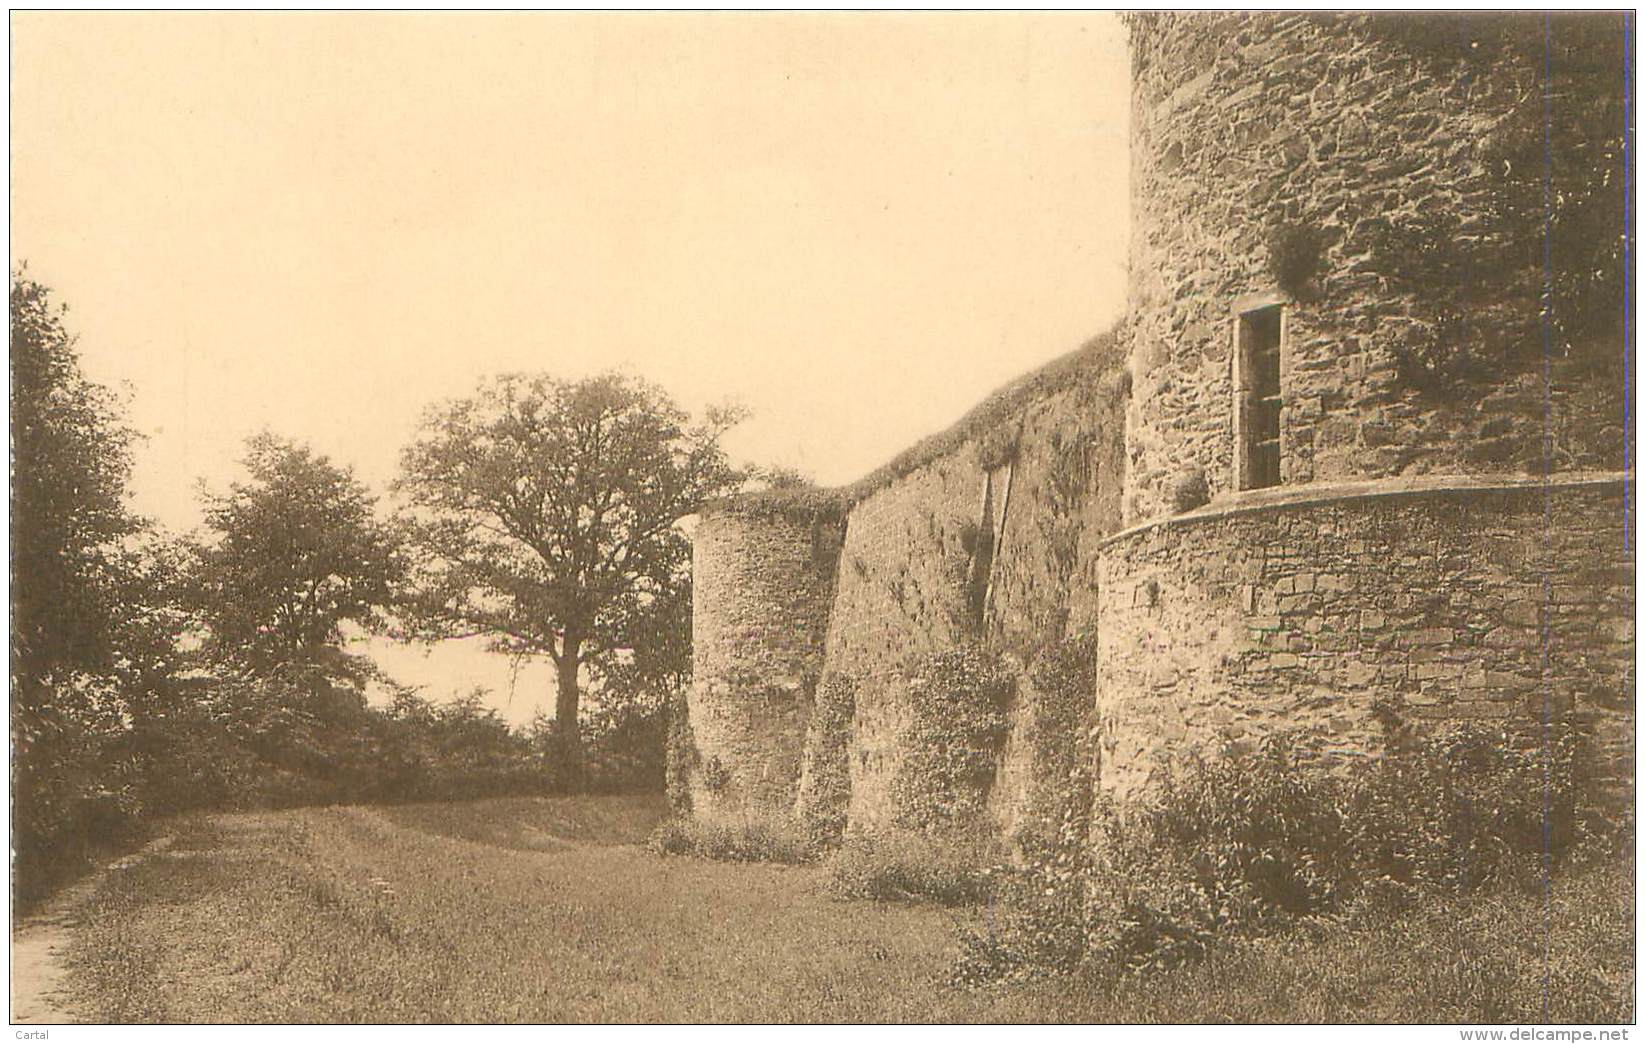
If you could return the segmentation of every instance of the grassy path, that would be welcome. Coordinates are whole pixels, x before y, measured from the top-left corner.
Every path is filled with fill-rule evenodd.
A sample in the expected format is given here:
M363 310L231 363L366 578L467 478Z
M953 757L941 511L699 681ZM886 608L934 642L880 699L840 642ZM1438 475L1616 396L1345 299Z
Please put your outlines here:
M826 896L820 868L735 865L657 856L638 845L662 813L649 798L558 798L382 808L346 807L194 817L170 824L171 844L104 875L91 894L77 897L67 962L75 1016L90 1022L693 1022L1624 1021L1632 1018L1632 873L1627 867L1601 867L1574 873L1545 896L1538 889L1443 901L1374 931L1323 928L1297 937L1239 943L1208 964L1150 977L1071 980L972 992L949 988L954 914L929 906L839 901Z
M12 1023L32 1025L71 1023L77 1019L68 994L66 955L74 927L82 910L101 881L102 873L98 872L79 880L54 897L45 905L19 920L12 934L11 957L11 1000L10 1015Z
M110 873L119 873L166 850L173 838L163 835L148 842L139 852L124 856L105 867L99 867L74 881L40 906L18 919L13 929L11 947L11 1022L33 1025L73 1023L78 1020L71 989L67 959L74 929L80 925L91 901Z
M72 963L92 1019L118 1021L772 1021L825 1017L842 1020L934 1017L926 998L942 983L951 938L949 914L933 909L831 901L821 895L816 868L737 866L655 856L631 843L599 843L590 838L637 841L657 818L650 802L574 810L558 800L485 807L336 808L204 817L178 824L172 850L104 883L77 934Z

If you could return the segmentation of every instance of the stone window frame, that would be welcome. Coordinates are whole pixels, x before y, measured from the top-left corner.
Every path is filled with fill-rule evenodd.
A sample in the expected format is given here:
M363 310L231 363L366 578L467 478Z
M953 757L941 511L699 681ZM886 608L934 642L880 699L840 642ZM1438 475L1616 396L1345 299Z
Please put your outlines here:
M1229 325L1232 434L1232 489L1237 492L1273 487L1285 484L1288 472L1286 465L1285 398L1291 362L1291 296L1280 290L1239 296L1232 303ZM1277 308L1279 321L1279 341L1277 387L1279 396L1278 415L1277 477L1271 486L1253 487L1252 465L1248 430L1249 353L1244 335L1249 315Z

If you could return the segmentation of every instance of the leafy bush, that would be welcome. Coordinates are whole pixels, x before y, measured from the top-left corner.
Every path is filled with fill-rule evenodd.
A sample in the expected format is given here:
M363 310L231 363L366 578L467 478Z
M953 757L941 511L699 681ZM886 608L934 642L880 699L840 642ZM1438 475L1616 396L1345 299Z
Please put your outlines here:
M544 794L564 789L552 752L552 722L542 718L527 732L511 728L477 691L455 701L435 703L402 689L387 708L368 707L362 687L295 667L256 678L225 671L177 686L169 701L136 715L125 743L140 770L139 796L145 813L160 814L205 808L256 808L359 801L459 800L502 795Z
M983 923L962 929L962 955L953 973L957 984L970 985L1051 971L1069 972L1086 962L1093 933L1088 899L1093 868L1090 840L1092 822L1093 710L1096 681L1096 634L1086 631L1049 646L1034 661L1029 672L1028 738L1032 746L1034 772L1021 825L1013 839L1023 861L1022 868L997 873L994 884L997 903Z
M1184 871L1196 892L1209 898L1216 924L1247 923L1278 915L1312 913L1332 903L1347 874L1351 839L1336 800L1337 790L1331 777L1302 769L1283 735L1267 741L1254 756L1232 753L1197 764L1183 775L1170 778L1142 817L1142 831L1155 850L1136 854ZM1105 824L1115 834L1128 824Z
M1058 860L1086 846L1092 793L1091 768L1096 757L1091 745L1096 687L1097 637L1092 631L1078 634L1047 647L1035 658L1028 673L1031 684L1023 690L1032 773L1022 824L1018 828L1014 842L1030 859Z
M1321 266L1325 244L1323 234L1313 226L1287 222L1275 227L1268 245L1270 274L1281 289L1300 298L1308 291Z
M1584 799L1578 774L1582 738L1580 730L1568 721L1506 729L1466 725L1451 726L1382 760L1374 770L1352 776L1343 788L1343 821L1363 877L1381 878L1403 884L1469 889L1509 866L1516 856L1566 852L1581 836Z
M831 890L840 897L879 900L928 900L947 905L969 905L987 900L992 894L1000 856L994 844L982 835L941 838L898 832L846 839L828 863Z
M1270 933L1312 918L1400 906L1422 891L1460 892L1543 868L1540 861L1563 854L1584 834L1577 773L1580 733L1567 723L1507 729L1455 723L1420 741L1398 735L1386 754L1332 775L1304 762L1283 735L1271 738L1254 752L1225 751L1172 777L1145 803L1122 813L1102 803L1090 810L1090 834L1081 838L1077 810L1065 820L1073 829L1035 851L1001 890L1002 911L989 925L968 930L955 976L968 983L1067 970L1088 962L1134 969L1170 967L1200 958L1218 933Z
M896 824L904 829L938 832L966 826L982 813L1009 725L1005 710L1015 690L1015 675L1003 661L975 646L963 646L926 657L917 667L907 689L913 718L901 745L907 752L891 784Z
M1171 492L1171 504L1174 514L1179 514L1204 505L1209 501L1210 497L1207 478L1203 469L1193 468L1179 473L1174 477Z
M816 857L816 849L805 835L792 825L760 820L749 820L734 822L708 822L676 817L665 821L648 840L648 847L661 855L687 855L732 862L763 862L793 864L812 862Z
M652 690L620 693L617 698L583 706L581 717L585 757L586 789L592 793L656 792L667 787L668 750L674 714L684 706L683 689L675 694Z
M35 705L14 705L12 716L13 758L13 834L15 898L25 902L45 894L53 883L71 872L98 848L134 836L142 809L140 770L126 743L119 719L119 700L104 681L83 675L55 681L49 686L52 702Z

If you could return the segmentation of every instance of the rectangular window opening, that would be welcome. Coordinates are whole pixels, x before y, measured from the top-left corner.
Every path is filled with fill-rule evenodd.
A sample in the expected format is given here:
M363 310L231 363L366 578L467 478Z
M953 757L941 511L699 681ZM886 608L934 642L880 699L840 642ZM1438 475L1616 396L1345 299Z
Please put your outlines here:
M1242 489L1266 488L1280 484L1280 426L1281 408L1280 373L1282 310L1280 306L1271 306L1244 313L1238 319L1238 343L1239 381L1236 391L1239 422L1237 451L1240 473L1238 487Z

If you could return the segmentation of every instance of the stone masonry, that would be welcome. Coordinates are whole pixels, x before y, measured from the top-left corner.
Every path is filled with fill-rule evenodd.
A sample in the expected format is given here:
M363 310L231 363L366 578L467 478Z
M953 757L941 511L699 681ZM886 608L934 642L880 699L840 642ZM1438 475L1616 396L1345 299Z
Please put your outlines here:
M692 810L705 818L738 818L785 814L795 800L803 751L803 736L822 662L823 646L830 609L839 533L837 524L732 508L704 516L694 532L693 686L689 718L698 761L690 775Z
M1498 721L1518 715L1545 721L1575 710L1593 724L1600 751L1596 775L1613 783L1632 771L1634 594L1625 481L1618 476L1504 484L1357 483L1245 512L1211 509L1139 527L1110 539L1102 559L1098 694L1101 740L1100 785L1122 799L1183 755L1227 742L1246 744L1281 728L1319 753L1340 759L1377 750L1381 727L1372 711L1379 706L1414 722L1450 719ZM1581 518L1586 525L1548 530L1548 517Z
M1144 16L1133 33L1132 229L1129 297L1134 395L1126 434L1132 474L1126 500L1127 525L1165 513L1168 484L1184 469L1203 468L1213 493L1231 488L1232 338L1237 309L1259 300L1287 301L1281 471L1287 484L1434 473L1515 473L1551 458L1556 470L1623 467L1623 390L1613 381L1567 373L1564 364L1496 375L1436 402L1399 387L1395 350L1438 326L1438 295L1402 289L1397 270L1409 260L1388 235L1422 215L1449 214L1469 236L1491 232L1490 179L1482 154L1493 130L1534 84L1534 69L1431 69L1368 31L1367 17L1177 13ZM1541 354L1537 285L1532 281L1501 290L1455 334L1482 347L1507 337L1530 343L1493 349ZM1317 230L1326 240L1320 273L1306 299L1291 299L1267 270L1273 233L1287 223Z
M1443 321L1445 286L1412 286L1388 237L1402 225L1440 214L1471 238L1494 235L1484 144L1535 81L1535 71L1499 64L1422 65L1362 16L1166 13L1133 17L1132 235L1129 316L1113 334L1008 386L962 421L851 488L751 496L707 511L695 533L694 681L688 702L695 815L787 820L793 815L814 689L827 674L849 675L856 695L849 736L848 831L883 828L910 718L910 673L928 653L979 642L1023 675L983 824L1008 837L1022 814L1035 746L1025 739L1028 666L1054 642L1095 632L1096 779L1103 792L1125 801L1191 754L1288 731L1326 767L1379 753L1381 722L1546 721L1569 713L1592 727L1590 776L1620 792L1632 773L1635 675L1632 443L1620 381L1555 357L1515 366L1517 346L1539 328L1536 281L1488 288L1460 326ZM1277 333L1278 485L1249 489L1240 332L1255 308ZM1402 347L1439 331L1506 363L1437 395L1401 378ZM1321 233L1318 267L1305 287L1279 288L1269 262L1277 227L1300 224ZM1620 361L1628 346L1614 343L1596 354Z

